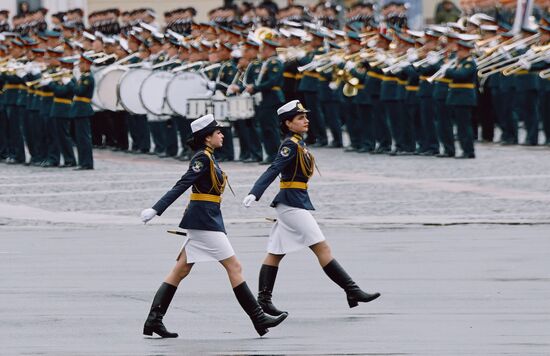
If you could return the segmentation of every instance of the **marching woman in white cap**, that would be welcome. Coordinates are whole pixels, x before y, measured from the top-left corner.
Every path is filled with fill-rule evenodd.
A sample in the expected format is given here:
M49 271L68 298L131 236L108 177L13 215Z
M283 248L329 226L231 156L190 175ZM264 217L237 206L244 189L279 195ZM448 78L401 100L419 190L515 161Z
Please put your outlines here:
M258 301L265 312L271 315L286 315L272 304L272 293L279 264L286 254L308 246L315 254L321 266L330 279L340 286L345 291L350 308L357 306L359 302L368 302L380 297L379 293L370 294L362 291L334 258L322 232L309 210L314 210L308 194L308 181L314 172L315 164L313 155L307 148L303 140L303 136L308 130L307 111L298 100L294 100L279 108L277 112L279 117L281 130L286 136L273 163L258 179L247 197L243 201L244 207L249 207L253 201L258 201L269 185L280 175L280 190L270 205L276 209L277 219L270 233L267 249L267 255L260 270L259 279L259 290Z
M221 196L227 183L227 176L220 168L213 154L215 149L222 147L224 137L213 115L209 114L192 122L191 127L193 134L190 144L196 152L190 162L189 168L173 188L164 195L153 207L142 211L141 218L144 223L161 214L179 197L192 186L190 202L185 211L179 227L187 229L187 235L174 268L167 276L155 295L149 314L145 323L143 333L147 335L155 334L167 338L177 337L178 333L168 332L163 323L163 318L180 282L189 274L195 262L219 261L225 268L237 300L251 319L257 332L262 335L268 332L268 328L275 327L286 318L287 314L274 317L265 314L248 287L242 275L241 266L227 237L220 208Z

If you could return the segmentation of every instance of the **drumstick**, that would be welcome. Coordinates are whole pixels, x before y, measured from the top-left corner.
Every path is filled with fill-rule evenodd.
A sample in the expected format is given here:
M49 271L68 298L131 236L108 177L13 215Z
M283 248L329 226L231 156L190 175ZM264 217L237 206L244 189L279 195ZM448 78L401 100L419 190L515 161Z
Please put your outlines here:
M277 220L278 219L274 218L265 217L265 218L267 221L275 223Z
M167 232L172 234L184 236L187 236L187 233L182 231L172 230L167 230Z

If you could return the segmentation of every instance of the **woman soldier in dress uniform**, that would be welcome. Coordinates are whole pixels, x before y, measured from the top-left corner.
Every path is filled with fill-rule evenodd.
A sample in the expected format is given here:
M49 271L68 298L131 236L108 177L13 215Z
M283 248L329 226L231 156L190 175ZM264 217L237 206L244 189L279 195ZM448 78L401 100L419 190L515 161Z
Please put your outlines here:
M219 167L213 154L215 149L222 147L224 137L213 115L209 114L192 122L191 127L193 134L190 145L197 152L191 160L187 171L171 190L166 193L153 207L142 211L141 218L144 223L161 214L190 187L192 187L190 201L179 226L187 229L187 235L175 266L167 276L155 295L149 314L145 323L143 333L150 336L154 333L162 337L169 338L177 337L178 334L167 331L162 320L175 293L178 285L190 272L195 262L212 261L219 261L225 268L237 300L251 319L257 332L262 335L268 332L268 328L275 327L286 318L287 314L274 317L265 314L249 289L242 275L241 266L227 237L220 208L221 197L227 182L227 176Z
M271 231L267 248L267 255L260 270L259 279L259 292L258 301L265 312L271 315L283 315L287 312L279 311L272 303L271 298L279 264L286 254L308 246L315 254L321 266L330 279L345 290L350 308L357 306L359 302L368 302L380 297L379 293L370 294L361 290L347 273L333 257L329 246L317 223L309 211L314 209L308 195L307 182L314 172L315 164L314 157L307 148L302 137L308 130L307 111L298 100L294 100L279 108L277 112L279 117L281 130L287 137L281 145L277 156L275 160L256 182L249 194L243 201L244 207L249 207L253 201L258 201L264 192L277 176L281 174L280 191L271 204L277 211L277 219Z

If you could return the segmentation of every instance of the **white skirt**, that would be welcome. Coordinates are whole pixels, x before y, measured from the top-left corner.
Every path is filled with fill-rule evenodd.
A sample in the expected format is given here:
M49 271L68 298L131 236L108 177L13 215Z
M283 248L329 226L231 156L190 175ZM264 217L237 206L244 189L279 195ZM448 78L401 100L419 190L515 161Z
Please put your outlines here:
M267 252L273 254L284 254L302 249L323 241L325 238L316 221L309 211L304 209L292 207L280 203L276 206L277 220L273 226L269 238L267 248Z
M184 243L176 260L179 260L181 253L185 250L188 263L215 261L220 261L226 259L235 255L234 251L225 233L218 231L211 231L188 229L187 231L187 235L184 239Z

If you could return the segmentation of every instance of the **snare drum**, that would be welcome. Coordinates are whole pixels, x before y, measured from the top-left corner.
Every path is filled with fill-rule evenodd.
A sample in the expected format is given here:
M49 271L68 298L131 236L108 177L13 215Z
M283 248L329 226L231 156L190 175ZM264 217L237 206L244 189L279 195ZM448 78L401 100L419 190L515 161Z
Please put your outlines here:
M212 99L213 113L215 119L218 120L223 121L221 120L226 120L228 115L228 103L225 97L222 99Z
M254 99L250 96L233 96L231 97L227 97L228 109L228 113L227 118L231 121L233 121L252 118L254 115Z
M187 109L185 117L188 119L196 119L202 116L213 112L212 99L203 97L201 98L187 98Z

